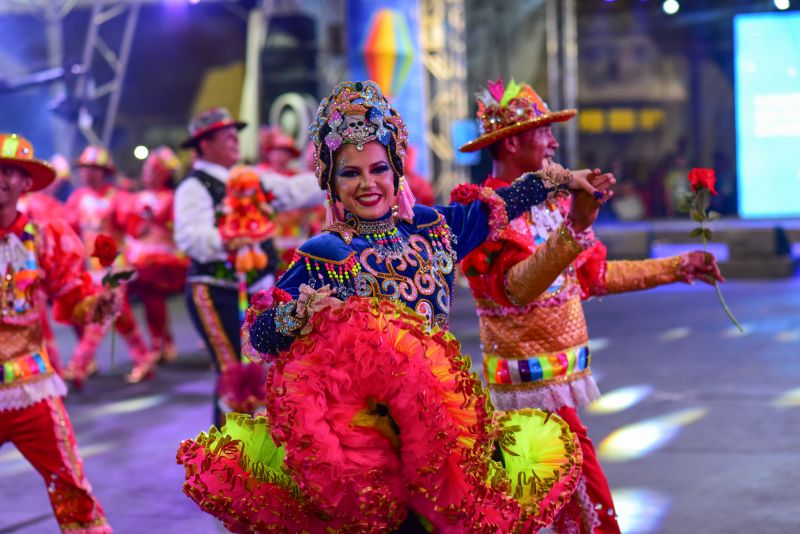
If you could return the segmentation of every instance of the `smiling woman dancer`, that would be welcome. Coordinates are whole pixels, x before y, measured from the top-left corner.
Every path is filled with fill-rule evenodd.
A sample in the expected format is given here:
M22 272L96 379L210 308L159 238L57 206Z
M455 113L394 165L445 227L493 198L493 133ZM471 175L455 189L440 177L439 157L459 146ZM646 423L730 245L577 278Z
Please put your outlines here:
M403 532L530 532L550 522L576 485L582 459L574 437L560 419L531 411L509 420L495 420L488 397L454 337L447 330L455 264L478 245L497 236L506 223L530 207L561 191L580 188L595 195L574 220L591 223L610 183L604 177L585 171L571 173L561 168L524 175L508 187L495 191L465 186L458 197L463 202L435 208L416 206L403 177L407 135L404 123L374 82L345 82L322 101L311 133L316 149L316 175L328 195L327 230L303 244L276 288L253 299L243 330L246 355L252 360L273 362L266 394L266 418L229 415L226 426L182 443L177 460L186 467L185 493L235 532L385 532L400 528ZM506 468L491 460L496 451ZM587 225L567 230L578 234Z

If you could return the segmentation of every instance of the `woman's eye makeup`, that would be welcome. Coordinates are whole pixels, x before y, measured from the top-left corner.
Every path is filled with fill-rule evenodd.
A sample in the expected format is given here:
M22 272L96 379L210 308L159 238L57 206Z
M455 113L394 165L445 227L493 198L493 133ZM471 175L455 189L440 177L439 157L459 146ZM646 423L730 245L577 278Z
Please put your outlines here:
M371 170L373 174L382 174L388 171L389 167L387 163L383 163L372 167L372 169Z
M358 176L361 173L358 170L350 168L346 168L338 170L337 175L344 178L350 178Z

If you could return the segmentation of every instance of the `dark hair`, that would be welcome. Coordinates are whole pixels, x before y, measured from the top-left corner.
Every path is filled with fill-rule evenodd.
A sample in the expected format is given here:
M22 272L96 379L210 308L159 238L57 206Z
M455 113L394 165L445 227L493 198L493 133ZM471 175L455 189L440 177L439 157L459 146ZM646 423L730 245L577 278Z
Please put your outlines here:
M213 130L209 132L202 135L195 140L193 148L195 149L199 157L203 157L203 151L201 147L201 142L207 140L212 142L216 134L220 130Z
M25 168L21 166L13 164L14 163L4 162L0 161L0 168L11 168L16 170L26 177L30 178L32 177L29 171Z
M501 139L489 145L487 148L493 160L495 160L499 158L501 154L501 147L503 139Z

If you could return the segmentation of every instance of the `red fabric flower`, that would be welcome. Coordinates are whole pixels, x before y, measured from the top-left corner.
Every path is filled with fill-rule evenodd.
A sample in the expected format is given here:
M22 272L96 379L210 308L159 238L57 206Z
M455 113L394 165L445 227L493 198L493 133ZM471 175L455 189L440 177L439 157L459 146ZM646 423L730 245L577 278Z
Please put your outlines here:
M101 234L96 237L94 245L94 251L91 257L97 257L102 267L108 267L113 264L118 253L116 242L112 237L102 234Z
M690 172L688 177L692 191L697 192L699 189L704 188L708 189L712 195L717 195L715 188L716 177L714 169L700 168L693 168Z
M480 189L476 184L462 184L451 190L450 201L462 204L467 204L475 200L479 197Z

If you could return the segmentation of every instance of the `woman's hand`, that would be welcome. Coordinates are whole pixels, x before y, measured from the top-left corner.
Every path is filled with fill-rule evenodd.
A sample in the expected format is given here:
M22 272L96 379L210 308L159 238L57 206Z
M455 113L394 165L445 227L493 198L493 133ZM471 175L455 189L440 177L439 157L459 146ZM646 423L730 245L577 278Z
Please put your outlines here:
M343 302L334 296L332 289L328 284L316 290L305 284L300 286L300 294L297 300L295 311L295 315L299 321L306 323L299 333L302 335L308 333L308 322L313 315L318 311L326 307L331 307L333 308L341 306Z
M616 181L612 173L604 173L599 169L584 169L571 171L558 164L546 158L543 162L541 173L544 183L555 187L564 185L572 191L584 191L588 194L593 196L602 204L611 198L610 188Z
M684 281L688 283L692 283L696 280L700 280L706 284L713 285L717 282L724 282L725 280L720 271L715 258L712 254L701 251L694 251L680 255L681 260L678 269L678 276Z
M574 171L570 171L571 177L567 183L570 189L576 193L583 192L592 196L601 204L606 202L614 195L610 188L616 183L616 179L612 173L603 173L599 168L594 169L583 169Z

